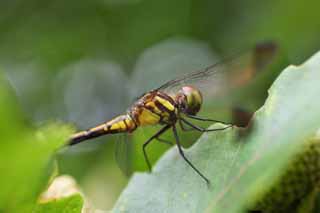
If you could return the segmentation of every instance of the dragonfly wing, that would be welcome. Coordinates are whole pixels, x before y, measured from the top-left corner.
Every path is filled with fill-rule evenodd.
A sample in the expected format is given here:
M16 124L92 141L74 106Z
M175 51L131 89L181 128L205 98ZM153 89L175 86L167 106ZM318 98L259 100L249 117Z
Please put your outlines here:
M132 174L133 170L133 164L132 166L133 160L132 158L133 154L133 149L130 137L127 133L122 133L124 134L120 134L116 135L115 156L116 161L118 165L121 170L126 176L130 176Z
M261 44L248 51L236 55L206 68L202 70L190 73L180 78L168 82L157 89L173 96L180 90L182 86L193 86L201 91L204 99L204 104L210 100L214 100L214 98L221 97L227 94L232 90L243 86L247 84L259 74L259 71L263 70L273 59L277 50L277 46L273 43L270 42Z

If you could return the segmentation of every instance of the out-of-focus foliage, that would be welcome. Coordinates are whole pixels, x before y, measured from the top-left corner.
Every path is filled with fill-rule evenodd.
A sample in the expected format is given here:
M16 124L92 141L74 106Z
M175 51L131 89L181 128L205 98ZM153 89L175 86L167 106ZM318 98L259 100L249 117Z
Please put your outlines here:
M264 106L255 114L252 131L249 137L239 139L239 129L230 129L220 132L203 134L196 144L185 152L192 161L211 181L211 185L208 189L204 180L189 167L180 156L176 147L172 148L156 165L152 174L135 174L116 204L114 211L119 212L207 212L242 212L246 210L259 210L263 212L296 212L303 200L316 191L320 184L320 162L320 140L319 136L320 118L320 101L317 97L320 91L319 80L320 52L300 67L289 67L282 73L269 90L269 95ZM314 205L314 199L303 207L311 209ZM303 113L298 113L306 109L309 109ZM210 128L218 128L217 124Z
M2 141L0 145L9 148L0 150L0 158L7 155L16 157L14 161L4 158L0 163L8 168L21 167L22 171L29 166L16 165L15 162L27 163L26 158L33 162L46 164L46 160L54 150L42 151L41 146L27 145L21 141L32 140L32 136L25 138L25 132L33 132L24 124L25 120L33 126L41 126L49 120L60 120L74 123L80 130L105 121L126 110L133 98L146 90L158 86L165 81L183 73L204 67L235 51L249 47L261 40L275 39L293 62L297 63L302 61L320 48L319 36L320 32L319 1L311 0L304 2L299 0L285 1L272 0L265 2L246 0L235 1L227 0L179 0L169 1L143 0L41 1L5 0L0 2L0 67L13 90L8 96L10 101L17 98L21 111L17 109L15 101L11 102L6 99L0 104ZM58 156L59 172L73 175L79 182L85 193L99 209L110 209L127 181L114 161L115 139L106 137L60 151ZM262 105L268 87L274 78L265 78L254 91L261 95L250 101L249 106ZM134 147L140 150L141 144L154 129L133 135ZM153 163L167 147L161 143L149 148ZM134 155L134 165L141 170L146 168L142 156L138 153ZM192 144L199 135L188 133L183 136L184 144ZM15 145L6 136L18 138L23 145ZM214 116L224 119L225 113L217 112ZM50 143L58 146L57 141ZM20 152L16 155L6 154ZM35 160L38 155L43 157ZM281 69L275 69L275 73Z
M61 124L48 125L37 130L30 128L23 119L23 117L18 108L13 93L9 88L1 73L0 78L0 131L0 148L1 152L0 159L0 168L1 172L0 181L0 212L30 212L37 200L40 193L46 186L53 170L52 157L56 150L65 143L71 131Z

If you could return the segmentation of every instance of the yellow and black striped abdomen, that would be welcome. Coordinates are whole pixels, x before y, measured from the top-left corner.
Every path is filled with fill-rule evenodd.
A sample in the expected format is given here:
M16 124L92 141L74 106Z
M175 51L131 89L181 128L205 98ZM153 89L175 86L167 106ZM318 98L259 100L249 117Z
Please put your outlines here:
M130 132L134 131L137 127L135 123L129 115L121 115L107 122L97 126L84 131L79 132L73 135L70 141L70 145L75 144L85 140L101 136L101 135L110 134L114 134L124 132Z

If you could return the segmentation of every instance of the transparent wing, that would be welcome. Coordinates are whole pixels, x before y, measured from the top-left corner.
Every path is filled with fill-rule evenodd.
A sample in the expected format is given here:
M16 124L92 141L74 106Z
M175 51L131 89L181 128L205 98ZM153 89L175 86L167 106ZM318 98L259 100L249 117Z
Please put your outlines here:
M213 97L217 97L225 95L232 90L248 84L253 78L271 62L277 51L277 46L271 42L258 44L256 47L248 51L236 55L199 71L193 72L181 77L166 83L157 89L171 95L175 95L184 85L192 86L200 90L203 96L204 102L210 100L214 100Z
M114 137L116 137L115 158L118 165L121 170L126 176L130 176L132 174L133 170L133 160L132 158L133 146L131 142L130 137L127 133L122 133L124 134L119 134Z

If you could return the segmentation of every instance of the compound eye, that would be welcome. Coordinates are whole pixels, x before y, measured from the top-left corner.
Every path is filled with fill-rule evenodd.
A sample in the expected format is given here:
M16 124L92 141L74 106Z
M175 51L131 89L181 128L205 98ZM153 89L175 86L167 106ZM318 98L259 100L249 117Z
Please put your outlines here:
M194 115L199 111L202 104L202 96L199 90L190 86L184 86L182 89L182 93L183 93L185 98L184 101L184 106L185 112L189 114Z

